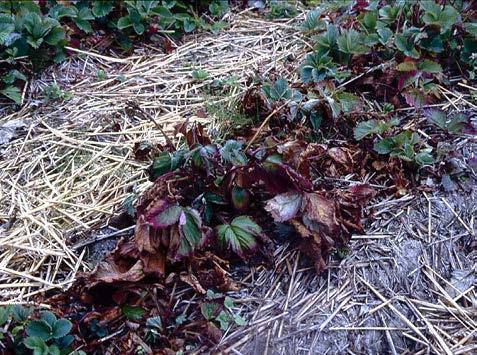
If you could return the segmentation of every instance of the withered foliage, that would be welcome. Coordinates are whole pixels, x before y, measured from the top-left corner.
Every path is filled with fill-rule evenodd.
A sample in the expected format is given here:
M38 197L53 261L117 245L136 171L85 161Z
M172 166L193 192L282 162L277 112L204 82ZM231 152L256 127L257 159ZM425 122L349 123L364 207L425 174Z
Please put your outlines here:
M278 139L271 128L265 128L260 138L246 150L245 140L229 140L221 144L212 143L201 125L184 122L175 131L183 137L187 147L183 149L163 148L149 170L153 185L141 195L134 206L136 225L134 237L121 239L114 250L92 272L82 275L68 293L50 300L66 317L76 313L78 331L87 349L93 349L103 343L93 334L104 328L120 331L122 349L140 344L137 335L149 331L139 327L141 317L160 317L162 330L155 336L152 347L165 353L177 351L186 342L218 342L221 332L212 320L204 318L198 307L173 307L179 291L203 297L211 289L222 292L240 289L230 277L230 263L243 262L253 265L262 264L272 266L276 231L285 224L289 226L287 238L303 251L319 274L325 269L328 256L332 251L344 246L355 232L361 233L362 207L377 193L368 185L357 185L340 188L328 183L323 177L335 178L362 170L364 153L353 145L332 146L304 141L299 125L287 133L288 138ZM137 319L130 319L124 307L135 307L141 311ZM188 319L182 323L176 320L182 314ZM200 339L192 337L191 333L200 334Z

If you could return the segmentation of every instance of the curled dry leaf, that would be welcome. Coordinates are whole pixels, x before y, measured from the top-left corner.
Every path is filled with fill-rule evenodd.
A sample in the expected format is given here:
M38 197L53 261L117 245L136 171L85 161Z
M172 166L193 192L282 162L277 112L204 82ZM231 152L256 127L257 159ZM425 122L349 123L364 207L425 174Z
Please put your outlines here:
M302 193L293 191L280 194L267 201L265 208L271 215L276 222L287 222L291 224L301 238L301 249L313 262L317 272L321 272L326 266L325 259L333 249L342 245L349 240L353 231L361 230L360 222L362 205L375 195L375 190L366 185L358 185L345 190L333 192L332 197L337 195L338 199L332 199L320 192Z
M88 287L92 287L99 283L106 283L110 284L120 282L136 282L140 280L144 277L143 266L142 261L138 260L133 266L129 268L125 268L113 262L100 262L90 275L89 279L89 283Z
M285 222L295 217L300 210L302 205L303 194L299 192L288 192L281 194L277 195L266 203L265 210L268 211L276 222Z
M181 282L182 281L186 283L192 287L197 293L201 294L205 294L207 292L206 291L202 286L195 275L191 273L187 273L185 272L180 275Z

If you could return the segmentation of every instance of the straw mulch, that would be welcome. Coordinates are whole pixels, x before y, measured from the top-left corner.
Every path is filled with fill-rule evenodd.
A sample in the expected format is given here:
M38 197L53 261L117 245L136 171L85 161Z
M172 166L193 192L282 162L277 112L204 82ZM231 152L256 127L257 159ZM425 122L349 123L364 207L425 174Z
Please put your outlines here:
M220 345L229 353L254 354L468 354L477 353L477 241L475 237L476 195L474 179L472 193L464 192L448 194L440 193L404 196L398 199L390 198L372 204L366 208L373 222L367 225L367 235L354 235L346 256L342 260L336 255L330 259L328 272L318 277L298 250L283 245L276 252L276 266L274 270L260 268L251 272L243 281L244 288L234 297L241 298L242 312L249 315L247 327L239 328L224 336ZM476 153L477 144L464 139L459 145L468 158Z
M287 68L286 62L291 53L296 64L309 45L300 36L293 22L270 22L259 19L237 16L229 30L217 35L208 34L190 38L171 54L157 54L148 49L124 59L85 52L31 83L24 108L20 111L0 118L0 124L15 119L28 123L25 135L0 150L0 303L28 303L32 296L50 289L64 289L73 281L76 273L87 268L85 251L78 247L90 242L92 232L108 224L108 219L120 210L121 204L131 191L145 189L147 179L144 170L147 164L135 159L133 148L136 143L164 143L163 134L149 118L126 109L132 99L170 136L174 125L188 117L208 124L212 128L220 123L198 114L204 103L203 88L213 80L237 75L239 85L226 97L206 98L209 103L215 100L227 105L252 85L246 80L257 74L266 75L275 71L290 78L296 67ZM272 271L259 267L239 281L244 289L232 295L249 324L225 334L219 346L231 353L340 353L427 353L460 354L476 352L476 252L471 249L474 236L475 192L470 194L406 196L377 202L368 208L374 222L367 225L367 235L354 236L344 259L333 257L325 275L317 276L297 250L284 245L276 250L276 266ZM43 87L54 81L74 96L67 102L39 105L38 97ZM461 109L476 109L468 95L441 87L446 102L439 106ZM211 80L194 82L191 73L198 68L208 70ZM475 153L475 144L464 140L458 143L468 157ZM107 79L98 81L98 69L106 71Z
M0 124L17 119L29 126L24 136L3 147L0 165L0 296L1 303L26 303L36 294L52 289L63 289L70 285L78 271L87 269L84 252L77 253L74 246L84 244L91 232L106 224L109 217L119 210L123 201L134 188L146 182L145 164L134 159L133 147L137 143L146 142L153 145L165 141L156 124L168 135L172 135L174 125L193 115L191 121L210 122L195 115L196 111L203 106L202 88L214 79L223 79L235 75L239 78L236 87L228 97L206 98L210 102L216 100L228 103L247 89L246 79L257 73L266 73L279 68L284 74L283 59L291 53L300 54L305 46L290 22L269 22L259 19L238 17L232 21L231 29L217 35L205 34L189 38L171 54L154 53L151 49L125 59L88 52L78 51L80 55L45 73L43 77L30 83L24 106L20 111L3 117ZM39 99L42 88L54 82L73 95L71 100L43 105ZM199 68L207 70L211 79L197 83L192 77L192 71ZM131 101L135 102L149 117L126 109ZM107 79L99 81L97 75L99 68L105 71Z

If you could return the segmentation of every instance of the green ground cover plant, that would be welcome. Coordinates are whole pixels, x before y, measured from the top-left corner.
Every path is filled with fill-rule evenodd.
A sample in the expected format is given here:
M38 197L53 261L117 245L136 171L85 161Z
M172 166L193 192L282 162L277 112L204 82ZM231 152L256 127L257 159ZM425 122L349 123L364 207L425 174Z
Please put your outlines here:
M97 37L100 30L107 34L111 34L120 50L126 51L132 48L132 37L144 41L152 36L164 33L177 37L185 33L189 33L197 29L209 31L217 31L227 26L220 19L228 9L228 2L221 0L202 0L198 1L166 0L149 1L135 0L122 1L100 0L91 1L81 0L67 2L54 0L44 1L22 0L23 1L5 0L0 3L0 60L3 64L1 72L0 94L18 104L21 102L22 88L28 77L51 64L63 61L68 56L67 46L78 47L82 41ZM207 19L199 15L208 11Z

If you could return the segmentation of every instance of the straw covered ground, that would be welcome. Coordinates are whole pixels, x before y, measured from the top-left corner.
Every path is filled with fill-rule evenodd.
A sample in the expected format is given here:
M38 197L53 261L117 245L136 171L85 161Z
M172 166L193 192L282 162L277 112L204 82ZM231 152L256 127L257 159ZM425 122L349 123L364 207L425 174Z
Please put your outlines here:
M131 112L127 108L131 100L153 118L167 135L171 135L174 125L193 115L191 121L208 122L194 114L204 105L200 90L207 82L196 82L191 75L193 70L204 68L214 79L237 77L236 89L226 98L221 97L216 101L224 100L224 105L247 88L246 80L256 72L264 73L279 66L289 53L299 53L304 45L296 35L293 26L286 23L269 23L260 19L247 19L237 18L228 31L216 36L206 35L190 38L171 54L157 54L148 49L146 54L122 59L87 53L82 53L30 84L30 92L25 99L26 105L18 112L3 116L0 123L13 122L25 130L24 134L10 144L2 147L0 205L1 234L0 293L3 302L27 302L32 295L47 289L68 287L77 272L88 266L83 263L84 254L74 252L74 244L83 242L91 231L105 224L132 190L147 181L144 169L147 165L134 159L133 147L137 143L146 142L153 145L164 142L164 137L151 120ZM72 95L71 100L39 107L39 96L43 88L54 82ZM107 79L98 81L97 73L101 69L107 73ZM213 98L208 98L208 102L215 102Z
M206 34L190 37L171 54L156 53L149 48L126 59L79 51L78 55L30 83L21 111L2 115L0 125L18 125L15 140L0 147L0 303L29 303L34 295L52 289L65 289L72 283L77 272L88 269L86 244L95 244L96 231L108 224L109 219L119 211L124 200L132 191L142 191L148 184L144 168L149 164L135 159L134 146L140 143L164 143L164 136L156 124L170 137L173 126L187 118L205 123L213 133L225 118L202 115L205 102L227 106L251 85L248 79L257 74L264 75L273 70L289 78L295 70L286 67L289 56L298 61L309 46L295 29L294 22L270 22L249 16L235 15L230 29L217 35ZM232 293L249 323L224 335L219 347L231 353L257 354L320 353L422 353L463 354L477 351L477 295L475 275L477 255L475 249L475 187L472 193L406 195L402 198L374 201L368 208L367 234L354 236L344 259L333 258L326 274L319 276L303 262L304 257L292 246L284 245L276 250L276 269L257 268L250 273L236 270L235 280L241 279L242 291ZM211 80L197 81L191 76L194 69L206 69L212 79L226 79L236 75L236 84L226 96L204 97L202 88ZM42 88L53 82L72 94L71 100L42 105L39 99ZM441 106L472 110L475 106L466 95L442 88L448 100ZM475 154L475 143L465 137L457 145L468 156ZM107 74L106 80L97 80L100 68ZM137 104L145 114L128 108ZM345 186L354 181L351 177L342 181ZM111 238L129 231L117 231Z

